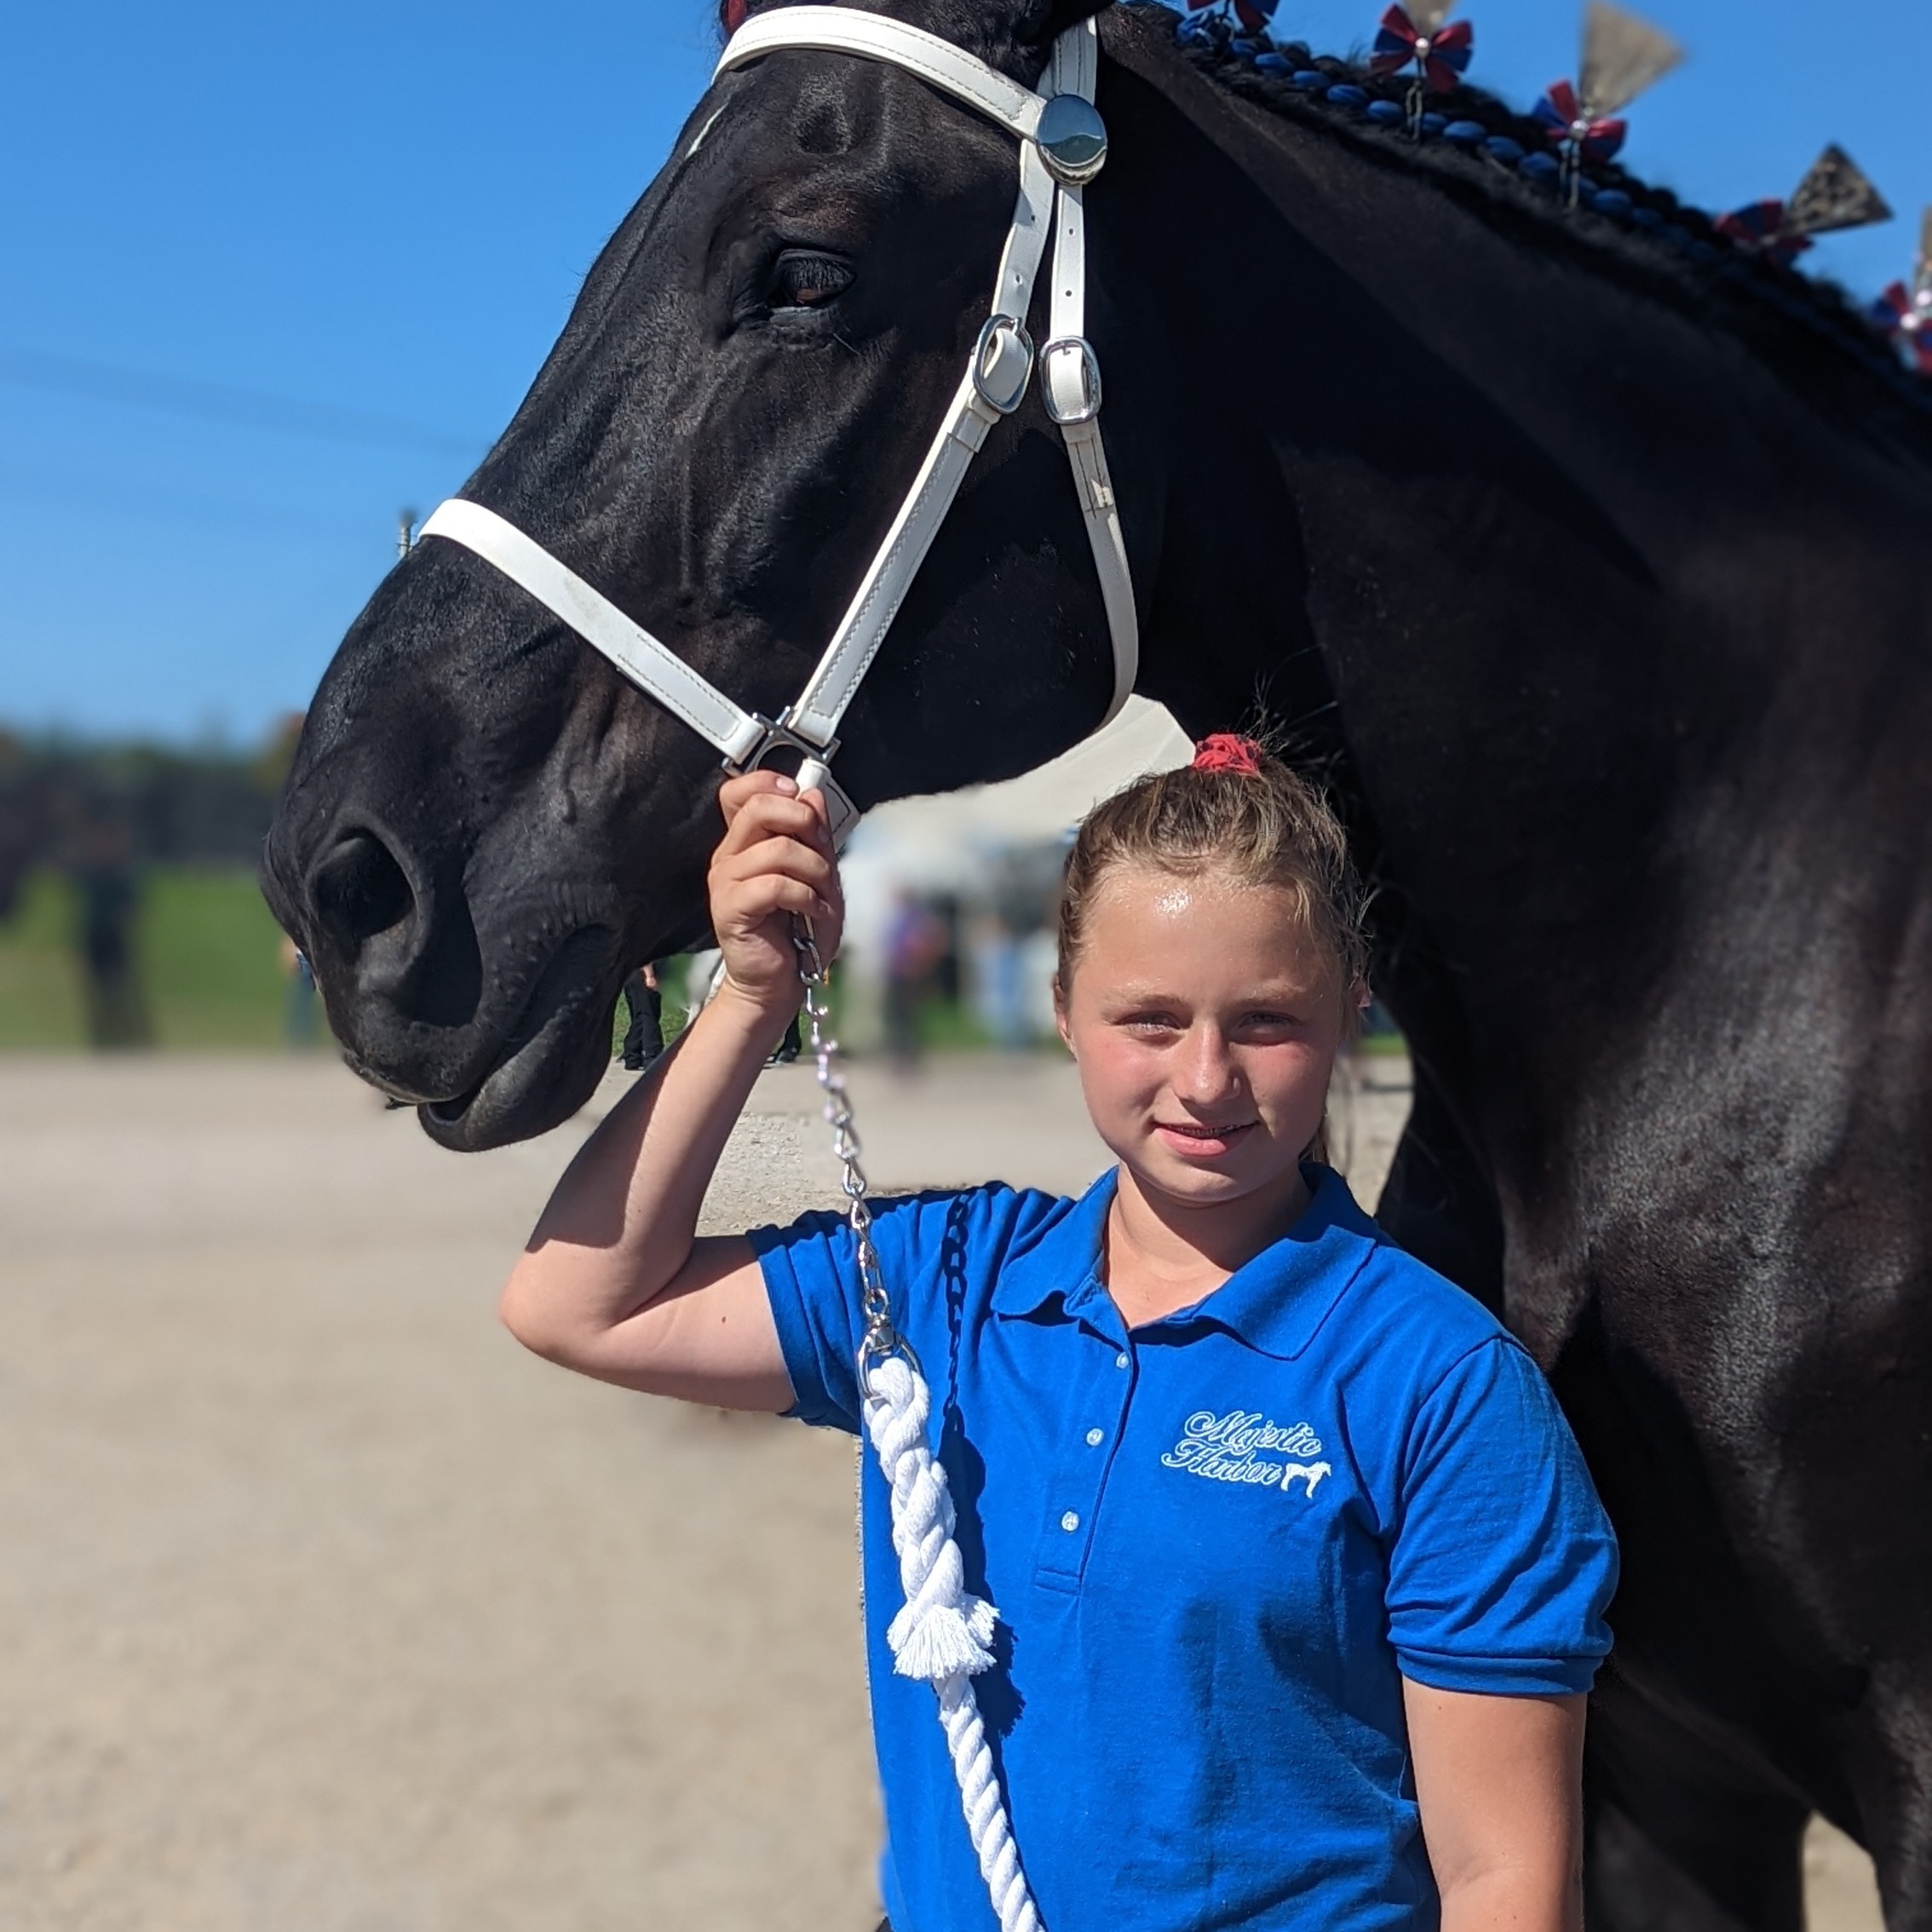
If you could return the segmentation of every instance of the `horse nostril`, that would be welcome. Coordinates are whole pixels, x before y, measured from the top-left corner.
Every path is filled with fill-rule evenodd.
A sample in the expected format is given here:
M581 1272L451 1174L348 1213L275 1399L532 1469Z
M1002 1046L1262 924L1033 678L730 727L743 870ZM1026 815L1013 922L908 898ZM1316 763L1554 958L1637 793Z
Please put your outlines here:
M324 930L346 954L352 957L372 939L401 923L415 907L415 894L402 868L382 841L372 833L359 831L341 838L315 870L312 888L315 909Z

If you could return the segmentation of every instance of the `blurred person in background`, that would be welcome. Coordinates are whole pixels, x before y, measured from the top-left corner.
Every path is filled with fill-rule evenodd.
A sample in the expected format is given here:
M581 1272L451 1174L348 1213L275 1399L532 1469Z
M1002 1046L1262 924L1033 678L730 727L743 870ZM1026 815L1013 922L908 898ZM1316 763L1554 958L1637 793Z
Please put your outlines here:
M630 1018L618 1055L626 1071L639 1072L650 1067L667 1049L663 1020L664 980L674 963L669 958L647 963L626 978L622 994ZM685 1000L690 1009L686 1015L687 1026L716 989L717 953L693 954L686 962ZM798 1059L802 1044L796 1017L771 1057L769 1064L790 1064ZM694 997L693 986L701 989Z
M152 1043L152 1026L140 971L135 936L140 909L140 883L134 862L132 831L124 817L104 810L91 817L80 833L72 874L79 900L78 934L89 1044L99 1051L142 1048Z
M15 910L29 873L41 862L49 833L50 809L49 789L43 773L35 769L11 734L0 729L0 921L9 917Z
M643 1071L663 1054L665 1045L662 1026L663 997L657 962L646 962L626 977L621 994L630 1015L619 1054L623 1067L631 1072Z
M1032 1031L1024 984L1022 955L1019 940L1002 912L996 908L973 920L968 934L974 1012L993 1045L1003 1050L1018 1050L1032 1044Z
M884 1039L888 1059L902 1071L917 1066L921 1050L919 1014L937 966L946 951L948 935L943 920L908 889L899 889L885 940Z

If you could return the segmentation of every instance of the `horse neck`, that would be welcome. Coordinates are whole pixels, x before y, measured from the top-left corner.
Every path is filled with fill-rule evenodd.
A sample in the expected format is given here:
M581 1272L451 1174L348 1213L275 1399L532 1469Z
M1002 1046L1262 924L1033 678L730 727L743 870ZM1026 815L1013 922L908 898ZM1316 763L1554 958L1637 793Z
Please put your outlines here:
M1683 947L1702 874L1734 867L1805 800L1855 791L1877 729L1894 745L1929 726L1923 695L1883 724L1868 715L1901 653L1923 663L1932 437L1840 348L1817 342L1815 394L1662 288L1606 271L1601 244L1443 185L1409 161L1239 100L1145 29L1116 37L1114 160L1091 203L1132 211L1109 236L1130 285L1149 294L1128 323L1144 400L1163 411L1162 557L1143 685L1198 730L1227 723L1260 693L1330 777L1383 894L1379 973L1411 1034L1467 1073L1475 1039L1506 1033L1521 1055L1545 1057L1541 1037L1637 1015ZM1783 746L1801 745L1814 782L1793 790ZM1837 737L1820 739L1825 697L1836 699Z

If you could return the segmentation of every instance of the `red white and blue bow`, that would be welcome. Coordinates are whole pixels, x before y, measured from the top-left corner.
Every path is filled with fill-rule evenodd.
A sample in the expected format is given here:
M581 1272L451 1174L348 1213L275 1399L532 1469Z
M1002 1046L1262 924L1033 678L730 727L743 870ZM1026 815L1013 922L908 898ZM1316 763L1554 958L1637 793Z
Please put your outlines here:
M1896 338L1921 373L1932 375L1932 286L1915 296L1901 280L1889 285L1872 308L1871 316L1886 333Z
M1219 4L1244 31L1251 33L1257 32L1265 27L1275 11L1278 0L1186 0L1189 13L1200 11L1210 6Z
M1811 246L1810 238L1787 227L1785 202L1767 198L1717 216L1713 227L1735 243L1788 262Z
M1788 262L1809 245L1810 237L1889 220L1892 212L1883 197L1843 149L1829 143L1787 200L1763 199L1718 217L1715 227L1735 242Z
M1402 5L1391 3L1383 15L1371 53L1369 66L1376 76L1391 76L1413 63L1419 80L1433 91L1443 94L1453 89L1468 67L1473 53L1473 26L1467 21L1452 21L1427 34L1419 28Z
M1620 150L1627 134L1627 123L1619 117L1592 118L1569 81L1554 82L1532 108L1532 117L1544 126L1551 142L1569 149L1594 162L1607 162Z

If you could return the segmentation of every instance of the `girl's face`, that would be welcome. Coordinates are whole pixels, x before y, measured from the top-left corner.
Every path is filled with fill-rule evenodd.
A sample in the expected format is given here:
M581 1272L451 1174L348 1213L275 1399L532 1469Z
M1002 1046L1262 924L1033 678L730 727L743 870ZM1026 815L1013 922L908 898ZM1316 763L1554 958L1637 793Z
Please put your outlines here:
M1241 883L1211 871L1188 878L1138 865L1117 867L1104 877L1089 907L1084 948L1055 998L1059 1028L1078 1067L1087 1106L1099 1134L1144 1188L1184 1205L1209 1207L1273 1189L1292 1192L1300 1157L1320 1125L1334 1057L1343 1038L1345 996L1334 964L1311 942L1287 889Z

